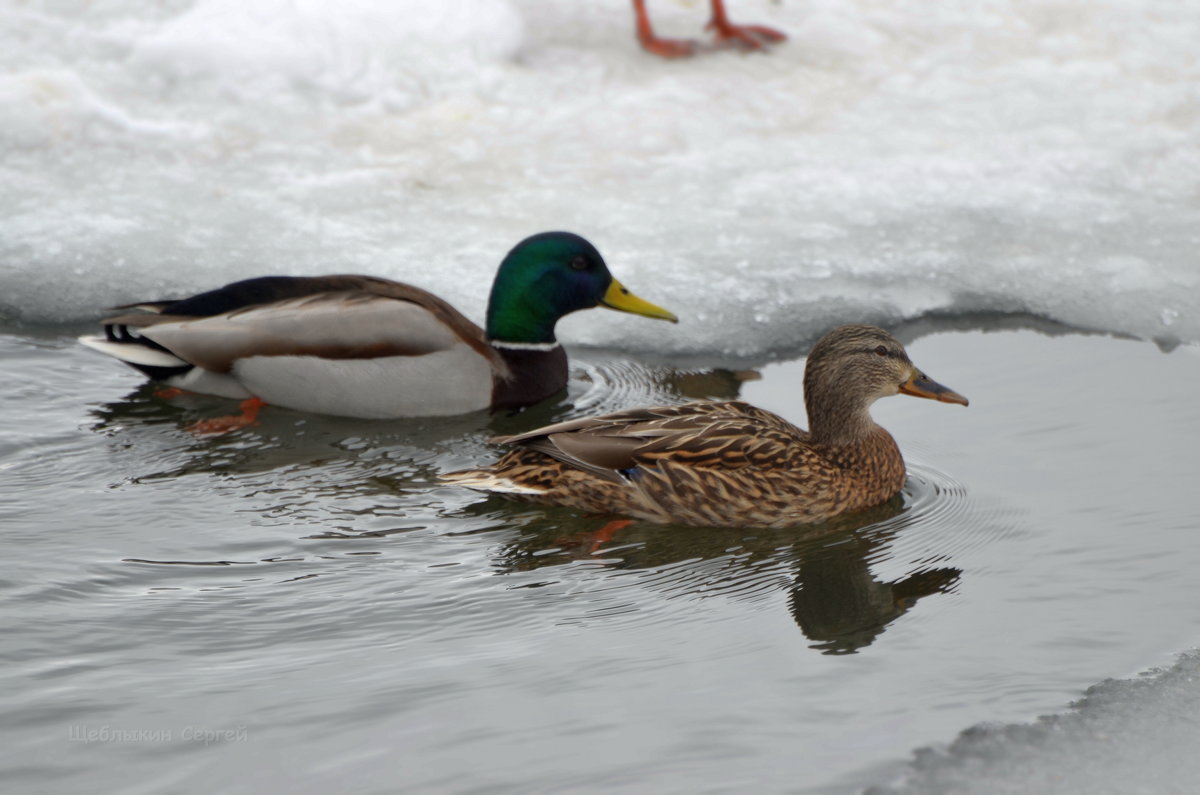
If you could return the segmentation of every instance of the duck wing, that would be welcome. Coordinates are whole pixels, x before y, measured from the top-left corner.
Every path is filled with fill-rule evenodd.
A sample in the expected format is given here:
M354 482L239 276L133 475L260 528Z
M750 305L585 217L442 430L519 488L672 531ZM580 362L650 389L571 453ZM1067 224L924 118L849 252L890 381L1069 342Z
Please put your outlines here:
M216 372L229 372L236 360L256 356L306 356L330 359L370 359L395 356L422 356L466 344L502 374L507 369L502 359L487 342L483 330L442 299L422 289L389 280L363 276L328 276L320 277L263 277L240 282L179 301L130 305L153 310L105 319L109 338L129 339L128 328L138 329L137 335L188 363Z
M750 467L784 466L793 456L797 443L806 436L805 432L775 414L740 401L723 402L698 402L672 406L652 407L563 422L523 434L493 440L541 452L565 464L618 483L634 468L655 468L664 464L694 468L729 470Z

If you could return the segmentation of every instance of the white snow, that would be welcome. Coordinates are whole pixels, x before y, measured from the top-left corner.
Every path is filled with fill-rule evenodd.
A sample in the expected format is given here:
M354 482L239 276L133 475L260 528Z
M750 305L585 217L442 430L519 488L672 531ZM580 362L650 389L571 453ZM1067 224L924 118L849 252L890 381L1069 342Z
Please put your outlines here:
M792 38L768 54L711 51L689 61L662 62L637 48L628 0L314 0L247 3L219 0L154 4L115 0L87 5L23 4L0 18L0 320L34 323L89 319L115 303L182 295L254 274L359 271L410 281L437 291L479 319L495 265L513 243L532 232L565 227L591 238L631 290L677 311L684 322L671 329L601 311L566 320L560 334L569 343L686 353L753 355L796 350L829 325L849 321L895 322L929 313L1029 312L1073 325L1168 342L1200 340L1200 12L1174 0L978 0L915 5L897 0L732 0L732 16L785 29ZM649 7L663 35L702 36L707 3L654 0Z
M1194 791L1200 771L1200 757L1181 749L1194 749L1200 740L1200 731L1195 716L1200 703L1200 654L1192 652L1180 656L1170 668L1151 670L1134 679L1101 681L1066 713L1042 717L1030 724L980 725L965 731L946 747L919 749L912 763L889 786L867 788L868 795L942 795L1044 793L1181 793Z

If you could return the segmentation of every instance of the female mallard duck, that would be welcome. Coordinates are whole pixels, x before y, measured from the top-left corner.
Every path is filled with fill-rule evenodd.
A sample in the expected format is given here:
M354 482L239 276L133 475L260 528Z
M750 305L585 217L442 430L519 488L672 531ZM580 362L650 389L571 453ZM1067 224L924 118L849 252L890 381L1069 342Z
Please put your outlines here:
M386 418L456 414L487 408L500 409L533 404L561 390L567 382L567 359L554 334L556 322L568 313L598 305L676 322L674 314L635 296L612 277L599 252L584 238L561 231L530 236L512 249L500 265L491 291L485 329L481 329L442 299L416 287L376 277L349 275L305 277L269 276L237 282L178 301L162 301L119 307L149 311L105 319L105 337L83 337L80 342L122 360L156 380L191 391L268 403L304 411L365 418Z
M592 512L621 514L646 521L707 526L780 527L817 521L880 504L898 493L905 481L905 464L893 437L870 418L869 407L878 398L900 393L966 405L968 399L928 378L912 364L902 345L888 333L872 326L846 325L829 332L813 347L806 365L804 381L805 401L811 430L805 432L776 415L742 402L702 402L634 410L564 422L495 441L516 446L491 467L444 474L446 480L521 500L569 506Z

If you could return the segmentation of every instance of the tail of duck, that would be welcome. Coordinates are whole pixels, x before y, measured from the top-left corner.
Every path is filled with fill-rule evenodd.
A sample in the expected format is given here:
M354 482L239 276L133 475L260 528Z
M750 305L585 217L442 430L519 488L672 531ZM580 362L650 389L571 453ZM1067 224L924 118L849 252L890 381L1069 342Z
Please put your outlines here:
M544 489L535 488L517 483L510 479L496 474L492 469L470 469L446 473L439 475L441 480L484 492L515 495L540 495L544 493Z
M153 380L163 381L173 376L182 374L191 369L192 365L142 338L130 335L122 336L111 333L107 336L91 335L79 337L77 341L88 347L115 358L140 371Z

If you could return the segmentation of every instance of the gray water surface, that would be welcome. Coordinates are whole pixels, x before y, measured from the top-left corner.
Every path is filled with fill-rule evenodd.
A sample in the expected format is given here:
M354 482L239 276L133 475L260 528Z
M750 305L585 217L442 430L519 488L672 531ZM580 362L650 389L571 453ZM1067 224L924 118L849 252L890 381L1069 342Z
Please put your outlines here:
M259 425L221 438L195 438L185 426L231 408L219 399L161 400L132 373L75 345L68 332L0 335L5 384L0 396L0 514L3 518L5 630L0 637L0 764L11 791L240 792L563 790L735 791L739 789L853 791L921 746L944 743L978 722L1023 722L1064 708L1094 682L1164 664L1200 642L1196 484L1200 355L1110 337L946 330L917 338L908 347L919 367L972 399L969 409L898 397L877 403L874 416L895 434L911 467L904 495L876 512L825 527L777 531L634 526L606 541L603 517L514 505L437 483L436 473L493 459L486 437L567 416L684 397L744 397L804 425L799 360L762 366L760 380L743 381L730 369L690 372L579 350L569 395L520 415L361 423L267 408Z

